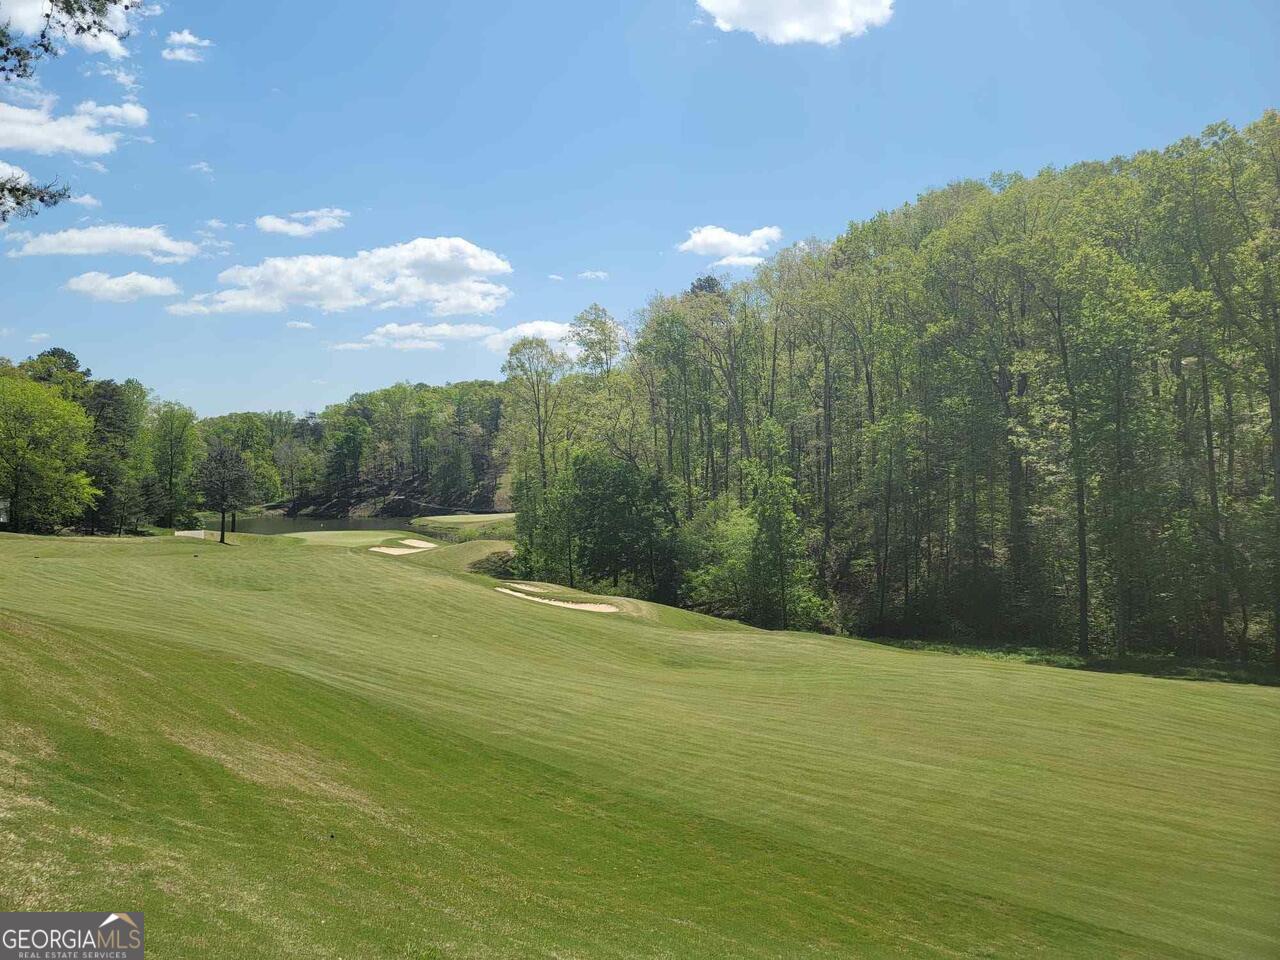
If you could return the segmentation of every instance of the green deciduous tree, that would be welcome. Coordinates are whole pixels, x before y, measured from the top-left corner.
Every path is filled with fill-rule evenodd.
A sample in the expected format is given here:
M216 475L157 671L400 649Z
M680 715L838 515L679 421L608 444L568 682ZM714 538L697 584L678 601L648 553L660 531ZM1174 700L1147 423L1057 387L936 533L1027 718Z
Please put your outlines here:
M74 519L93 502L97 492L83 469L92 422L80 406L62 397L56 388L18 376L0 376L0 495L9 501L9 527L14 530L47 530Z

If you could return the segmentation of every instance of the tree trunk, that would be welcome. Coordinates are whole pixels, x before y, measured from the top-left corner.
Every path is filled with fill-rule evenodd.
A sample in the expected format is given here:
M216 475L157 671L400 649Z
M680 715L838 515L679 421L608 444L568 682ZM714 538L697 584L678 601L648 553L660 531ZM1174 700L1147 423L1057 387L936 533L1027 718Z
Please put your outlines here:
M1214 656L1222 656L1226 654L1225 620L1229 607L1227 588L1228 575L1225 549L1222 534L1222 523L1218 490L1210 385L1205 354L1202 350L1199 359L1203 412L1206 467L1206 477L1210 508L1210 535L1214 557L1214 608L1211 612L1210 627Z
M1089 600L1086 492L1083 460L1079 446L1078 418L1074 405L1070 415L1070 427L1074 480L1077 553L1077 581L1078 603L1077 642L1078 654L1086 659L1091 655L1089 629Z
M1277 341L1275 358L1268 365L1268 393L1270 420L1272 471L1272 489L1274 521L1275 530L1272 543L1274 553L1271 560L1272 570L1273 658L1277 666L1280 666L1280 322L1278 322L1276 332Z
M226 511L224 510L220 512L220 532L219 543L226 544Z

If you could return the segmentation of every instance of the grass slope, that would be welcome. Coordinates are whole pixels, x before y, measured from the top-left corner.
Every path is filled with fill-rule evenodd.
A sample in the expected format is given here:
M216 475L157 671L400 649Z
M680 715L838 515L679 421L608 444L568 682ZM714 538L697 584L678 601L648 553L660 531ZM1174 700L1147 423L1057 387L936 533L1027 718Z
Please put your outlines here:
M826 957L1267 957L1280 950L1280 846L1274 824L1280 793L1280 690L1093 674L909 651L804 634L771 634L630 600L619 615L583 614L504 597L466 567L494 544L466 543L404 558L241 534L231 546L171 539L121 541L0 537L0 905L20 909L145 909L152 957Z

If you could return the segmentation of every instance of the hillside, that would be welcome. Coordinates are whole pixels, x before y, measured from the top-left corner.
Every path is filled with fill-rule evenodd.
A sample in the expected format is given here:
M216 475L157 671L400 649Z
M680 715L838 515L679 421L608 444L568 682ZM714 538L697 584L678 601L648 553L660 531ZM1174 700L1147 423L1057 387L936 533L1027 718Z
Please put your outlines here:
M238 535L231 546L181 539L53 539L0 534L0 899L7 909L144 909L154 957L434 956L465 957L1265 957L1280 951L1280 843L1273 825L1280 796L1280 690L1104 675L898 650L812 634L770 633L627 599L615 615L566 610L505 596L468 566L496 545L479 540L393 558L368 551L375 536L338 545Z

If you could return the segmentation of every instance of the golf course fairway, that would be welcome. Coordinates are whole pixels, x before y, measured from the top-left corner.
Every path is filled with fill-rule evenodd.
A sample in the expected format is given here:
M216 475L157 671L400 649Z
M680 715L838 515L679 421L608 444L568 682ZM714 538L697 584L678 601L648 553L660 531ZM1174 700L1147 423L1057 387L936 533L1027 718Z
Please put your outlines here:
M766 632L627 599L608 615L522 601L468 567L499 545L477 540L399 557L370 552L368 539L230 536L228 545L171 537L117 539L0 537L0 910L145 910L149 957L555 957L559 958L930 957L1246 958L1280 953L1280 690L1090 673L987 659L902 651L845 638ZM555 586L551 599L593 599Z

